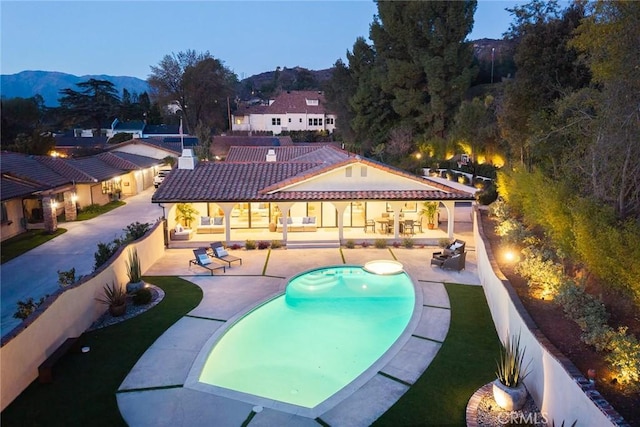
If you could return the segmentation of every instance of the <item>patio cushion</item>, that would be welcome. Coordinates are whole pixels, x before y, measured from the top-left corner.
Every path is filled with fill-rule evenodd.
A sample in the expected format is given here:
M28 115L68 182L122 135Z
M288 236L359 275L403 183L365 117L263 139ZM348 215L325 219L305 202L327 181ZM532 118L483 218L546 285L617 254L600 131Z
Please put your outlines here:
M228 255L228 252L222 247L216 247L215 250L217 256L219 257L223 257Z
M210 258L208 257L206 253L201 253L203 254L198 254L198 257L200 264L205 265L209 264L212 262Z

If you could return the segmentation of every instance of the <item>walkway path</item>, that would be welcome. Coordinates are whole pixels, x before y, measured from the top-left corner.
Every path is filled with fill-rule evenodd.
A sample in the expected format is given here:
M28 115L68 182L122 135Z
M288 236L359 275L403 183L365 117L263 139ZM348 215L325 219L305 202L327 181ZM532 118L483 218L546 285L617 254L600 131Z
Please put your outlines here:
M267 251L244 251L234 253L243 257L243 265L233 267L224 274L209 275L202 268L186 266L192 251L184 249L168 250L165 256L147 271L146 275L180 275L203 288L203 300L197 307L166 331L144 354L122 384L117 395L118 404L125 421L132 427L181 425L198 426L212 425L239 426L251 417L250 426L319 426L316 418L329 425L352 426L369 426L411 387L432 361L446 337L449 326L450 306L443 282L479 285L473 248L467 239L468 252L466 270L459 272L444 271L428 264L433 249L343 249L344 263L361 265L373 259L398 259L416 284L416 312L397 344L360 378L306 416L300 416L292 407L279 407L277 403L256 399L238 400L232 397L200 391L197 382L198 370L191 371L202 349L216 332L262 301L282 291L290 277L305 270L325 265L341 265L343 260L339 249L272 250L263 276ZM255 405L261 405L265 409L254 413Z
M2 337L19 324L21 320L12 318L17 308L17 301L33 297L36 301L48 294L55 292L58 288L58 270L65 271L76 268L76 277L93 272L94 256L99 242L107 243L124 234L123 228L136 221L143 223L149 222L154 223L163 213L160 207L149 202L155 188L149 188L140 194L126 199L126 205L87 221L71 222L59 224L60 228L67 228L67 232L44 244L0 266L0 307L1 319L0 328Z

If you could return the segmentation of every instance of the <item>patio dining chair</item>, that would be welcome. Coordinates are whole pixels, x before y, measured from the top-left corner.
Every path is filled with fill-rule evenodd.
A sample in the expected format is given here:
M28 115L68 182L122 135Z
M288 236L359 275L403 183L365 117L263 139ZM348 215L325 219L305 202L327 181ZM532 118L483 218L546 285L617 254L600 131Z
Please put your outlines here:
M215 270L222 268L225 273L227 268L223 265L213 264L207 253L206 248L193 249L195 257L196 258L189 261L189 268L193 264L205 268L210 271L212 276L214 271Z
M375 227L376 225L375 220L371 219L367 219L364 226L364 232L366 233L369 227L370 229L371 227L371 231L375 233Z
M409 219L405 219L404 222L403 230L403 234L408 235L415 235L414 220Z

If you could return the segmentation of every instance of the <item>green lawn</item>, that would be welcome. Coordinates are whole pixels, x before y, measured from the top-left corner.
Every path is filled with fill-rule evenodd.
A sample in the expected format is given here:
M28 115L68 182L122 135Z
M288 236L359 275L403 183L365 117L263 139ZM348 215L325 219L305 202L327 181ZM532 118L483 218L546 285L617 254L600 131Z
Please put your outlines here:
M2 412L0 422L3 427L22 426L106 426L113 427L126 425L118 410L115 396L117 389L137 361L151 344L169 327L197 305L202 299L202 290L191 283L175 277L145 277L144 280L160 287L165 291L165 298L157 306L145 313L121 323L82 335L82 346L90 346L90 352L85 354L70 354L61 359L54 369L54 382L50 384L41 384L36 380L8 407ZM154 410L149 407L140 410Z
M43 230L30 230L12 238L8 239L0 244L0 264L8 261L66 232L67 230L63 228L58 228L55 232L50 234Z
M394 426L465 425L465 411L468 400L479 387L495 379L495 358L498 357L499 342L484 295L482 287L451 284L446 284L451 306L451 324L446 340L428 369L409 390L381 417L373 424L377 426Z
M100 215L110 211L126 204L125 202L121 201L113 201L103 205L91 205L80 211L77 216L77 221L82 221L94 218Z
M176 277L146 277L145 280L161 287L166 293L165 299L155 308L137 317L116 325L82 335L83 344L92 347L88 354L71 354L62 359L55 368L53 383L43 385L35 381L0 415L2 427L28 426L125 426L117 407L115 395L118 387L143 353L167 328L198 304L202 297L202 292L197 286ZM401 399L374 424L380 426L464 425L464 414L467 401L478 388L494 378L495 362L499 343L481 287L447 284L452 309L450 330L442 347L429 368ZM154 410L149 407L140 407L141 411Z

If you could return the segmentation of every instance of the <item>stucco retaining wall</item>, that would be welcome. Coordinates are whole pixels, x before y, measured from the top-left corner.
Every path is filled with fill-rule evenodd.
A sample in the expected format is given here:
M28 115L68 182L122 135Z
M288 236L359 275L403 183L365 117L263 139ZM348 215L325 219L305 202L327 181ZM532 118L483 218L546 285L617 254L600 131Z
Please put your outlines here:
M115 254L112 262L103 266L90 276L84 277L81 281L50 296L38 310L2 339L0 350L0 402L2 411L38 376L38 366L63 343L66 338L80 336L106 310L106 306L97 302L95 298L102 295L105 284L117 283L124 286L128 281L126 265L129 248L137 248L143 274L151 266L163 255L164 249L163 222L158 222L143 238L122 248Z
M624 426L628 425L572 363L550 343L530 317L510 283L501 272L494 258L489 243L484 236L481 222L479 218L480 212L476 209L474 217L474 233L477 255L477 269L498 335L503 342L508 335L514 336L520 333L521 345L526 347L525 364L531 359L530 372L524 383L549 423L571 425L575 420L578 426L587 426L600 427L609 425Z

